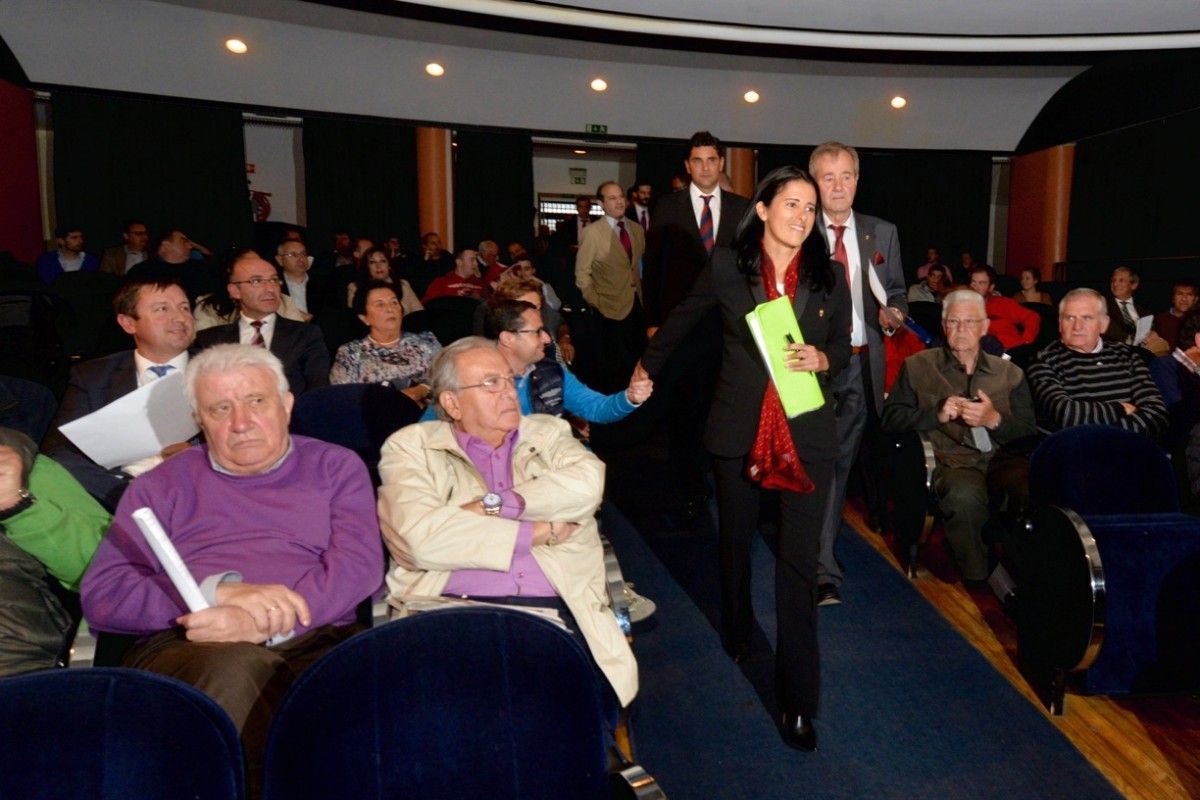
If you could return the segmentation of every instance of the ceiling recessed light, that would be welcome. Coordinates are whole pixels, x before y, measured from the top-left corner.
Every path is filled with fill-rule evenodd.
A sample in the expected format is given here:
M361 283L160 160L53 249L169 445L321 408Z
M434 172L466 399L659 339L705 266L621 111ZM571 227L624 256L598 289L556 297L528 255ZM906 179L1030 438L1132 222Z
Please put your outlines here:
M587 150L583 149L574 149L573 152L578 155L585 155L587 154Z
M760 94L754 90L749 90L742 96L746 103L752 104L757 103L760 99Z
M235 54L244 54L249 50L245 42L239 39L232 38L225 41L225 45L226 49Z
M896 109L900 109L906 107L907 103L908 103L907 99L902 96L897 95L892 98L890 102L891 106Z
M590 86L594 91L601 92L606 91L608 84L603 78L597 78L592 80Z
M444 75L445 71L442 65L436 62L432 62L426 65L425 70L428 75L435 77L440 77Z

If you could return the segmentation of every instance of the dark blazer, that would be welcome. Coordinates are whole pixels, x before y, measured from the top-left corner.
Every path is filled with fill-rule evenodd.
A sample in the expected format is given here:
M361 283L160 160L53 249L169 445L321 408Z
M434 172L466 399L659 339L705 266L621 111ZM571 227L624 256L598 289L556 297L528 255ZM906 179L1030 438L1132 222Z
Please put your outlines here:
M323 267L319 269L315 261L307 274L306 300L308 307L308 313L316 316L331 306L344 308L346 296L344 292L339 299L335 293L335 276L333 272ZM281 281L281 292L291 295L282 270L277 268Z
M647 326L658 326L687 295L697 277L709 260L701 239L689 188L661 197L653 210L643 261L643 308ZM749 204L749 199L729 192L721 192L720 218L714 241L718 247L729 247L737 227Z
M766 298L760 278L750 281L737 270L735 252L723 247L714 250L712 261L698 276L689 295L676 307L651 340L641 361L652 377L657 374L676 347L686 346L690 330L714 307L719 307L723 322L723 349L718 380L705 434L705 447L718 457L735 458L750 452L758 426L762 401L769 377L744 316ZM793 439L801 457L806 461L835 459L839 450L834 405L827 381L848 363L850 356L851 303L844 279L835 268L835 282L831 293L813 293L803 281L797 290L794 307L805 341L825 352L831 369L821 381L827 402L820 408L789 421Z
M328 385L330 367L329 354L318 326L287 319L277 315L270 349L282 362L291 393L298 395L306 390ZM195 348L197 352L217 344L236 343L240 341L238 321L206 329L197 334Z
M87 490L110 510L114 509L130 478L119 470L106 470L82 453L59 430L60 426L93 412L137 388L137 376L133 349L80 363L71 369L68 385L47 435L42 444L42 452L67 469Z
M907 316L908 304L897 231L894 224L875 217L854 212L855 221L862 272L861 289L872 383L874 391L874 407L877 414L882 412L884 398L883 393L885 373L885 352L882 329L879 324L879 305L870 289L866 271L874 270L884 288L888 306L898 308Z
M1124 343L1136 333L1136 329L1126 324L1116 300L1110 295L1105 296L1110 325L1102 336L1105 341L1110 342ZM1143 307L1134 298L1133 305L1135 310L1140 318L1152 313Z

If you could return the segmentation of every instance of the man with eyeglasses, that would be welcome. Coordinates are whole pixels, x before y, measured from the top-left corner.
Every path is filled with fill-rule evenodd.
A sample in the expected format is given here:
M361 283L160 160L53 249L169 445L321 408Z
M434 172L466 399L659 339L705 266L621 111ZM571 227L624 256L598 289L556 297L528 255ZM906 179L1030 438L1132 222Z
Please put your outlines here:
M309 389L328 385L329 356L319 327L282 317L278 313L281 303L281 280L274 266L248 249L233 261L229 269L228 292L240 309L235 322L206 329L197 334L197 349L202 350L215 344L240 343L264 347L277 356L283 363L291 392L296 396Z
M150 234L147 225L141 220L132 219L125 222L122 235L123 243L105 249L100 264L100 271L122 276L131 268L147 259Z
M1022 370L1007 360L984 353L979 343L990 327L983 296L966 288L949 293L943 304L944 346L914 354L905 361L882 410L881 427L887 433L919 432L928 434L937 462L933 483L945 521L945 533L960 572L968 585L983 583L989 576L988 552L981 533L989 515L989 495L1007 495L1009 513L1014 514L1026 504L1028 463L1025 459L1004 449L1005 445L1036 433L1032 398Z
M283 282L282 289L293 305L304 317L304 321L309 321L327 305L331 297L330 286L332 277L327 271L316 268L303 242L298 239L285 239L277 245L275 259L282 271Z
M432 362L430 384L439 420L410 425L393 434L382 447L378 507L384 540L391 556L388 601L401 617L439 599L471 599L533 608L555 616L582 639L604 679L601 699L615 724L615 705L628 706L638 690L636 659L606 602L602 548L594 515L603 496L604 464L572 436L567 422L542 415L522 416L511 367L491 340L467 336L441 350Z
M1086 424L1111 425L1144 434L1158 441L1166 429L1168 418L1166 408L1145 361L1135 347L1119 342L1105 341L1103 337L1111 322L1103 295L1093 289L1079 288L1067 293L1059 305L1060 340L1043 347L1029 368L1029 378L1037 405L1040 426L1051 431Z

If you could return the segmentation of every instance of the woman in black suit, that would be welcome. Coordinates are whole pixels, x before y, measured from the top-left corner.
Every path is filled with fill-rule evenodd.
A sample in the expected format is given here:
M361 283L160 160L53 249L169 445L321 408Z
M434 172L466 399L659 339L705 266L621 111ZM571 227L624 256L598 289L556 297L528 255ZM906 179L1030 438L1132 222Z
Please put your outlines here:
M641 368L654 377L675 347L686 347L689 330L716 305L723 317L723 351L720 371L705 434L705 446L713 456L719 520L723 643L737 662L749 655L753 617L751 601L750 545L758 525L760 500L779 499L780 519L775 578L778 637L776 649L776 696L782 712L782 735L787 744L799 750L815 750L816 736L812 721L818 710L819 660L816 626L816 580L820 530L838 445L833 403L827 387L830 378L849 361L850 351L851 302L840 265L831 265L825 236L812 234L820 218L819 196L815 181L799 167L780 167L762 179L738 227L732 249L717 248L689 294L659 329L643 356ZM815 372L827 400L822 407L787 420L744 316L756 306L783 294L790 296L805 342L785 345L789 370Z

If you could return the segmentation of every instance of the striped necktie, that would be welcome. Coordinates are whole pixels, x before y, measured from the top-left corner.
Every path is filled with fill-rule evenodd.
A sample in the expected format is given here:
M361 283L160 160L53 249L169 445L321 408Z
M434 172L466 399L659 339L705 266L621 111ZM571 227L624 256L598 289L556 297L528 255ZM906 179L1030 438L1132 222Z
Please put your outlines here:
M250 324L254 329L254 334L250 343L251 345L265 348L266 344L261 329L264 324L263 320L255 320L250 322Z
M701 213L699 231L701 239L707 253L711 255L715 246L714 233L714 223L710 205L713 195L701 195L704 202L704 207Z

